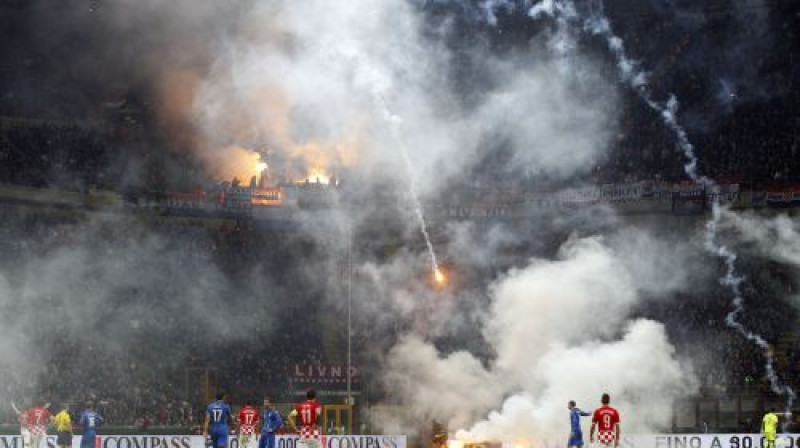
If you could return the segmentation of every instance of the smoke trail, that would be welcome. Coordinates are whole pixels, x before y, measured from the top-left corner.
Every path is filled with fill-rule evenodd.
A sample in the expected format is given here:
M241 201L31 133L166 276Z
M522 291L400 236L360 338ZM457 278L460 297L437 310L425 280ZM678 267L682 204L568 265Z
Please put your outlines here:
M728 326L734 329L761 349L766 360L765 369L772 391L777 394L787 396L786 414L791 411L795 397L795 392L790 386L781 384L780 380L774 368L774 358L770 344L759 335L747 329L738 319L744 312L744 307L740 284L745 279L737 274L735 265L737 254L725 246L716 244L717 229L722 216L723 208L715 197L712 209L712 219L706 224L705 247L722 259L725 265L725 275L720 279L720 283L730 289L734 296L733 303L734 308L726 317L725 321ZM785 421L784 426L784 431L789 422Z
M395 141L398 143L403 160L407 170L409 186L409 191L416 218L425 241L431 264L432 274L437 282L443 279L439 266L438 259L430 237L427 224L422 206L417 189L416 180L412 164L407 151L400 138L399 127L402 123L402 118L392 113L388 105L382 95L376 94L375 102L379 106L384 118L389 125L391 134Z
M622 80L628 84L648 106L659 114L665 126L673 133L685 159L684 170L691 180L702 185L708 189L716 186L715 181L700 174L697 167L697 156L684 128L678 123L677 114L679 104L677 98L671 94L666 102L658 102L653 96L645 73L636 62L628 57L622 38L613 33L609 20L605 15L602 0L595 0L591 5L589 16L583 22L583 29L604 39L610 52L614 55ZM744 312L744 305L739 286L743 280L736 272L736 253L725 246L717 243L718 227L724 207L720 202L717 195L712 196L712 216L705 228L705 248L722 260L725 265L725 273L719 282L733 293L733 310L726 316L725 323L760 348L766 360L765 368L772 392L787 397L786 413L791 410L795 397L793 389L787 385L783 385L774 369L774 360L772 351L768 343L759 335L749 330L738 319ZM578 21L577 10L572 0L544 0L529 9L529 14L534 20L546 14L556 20Z

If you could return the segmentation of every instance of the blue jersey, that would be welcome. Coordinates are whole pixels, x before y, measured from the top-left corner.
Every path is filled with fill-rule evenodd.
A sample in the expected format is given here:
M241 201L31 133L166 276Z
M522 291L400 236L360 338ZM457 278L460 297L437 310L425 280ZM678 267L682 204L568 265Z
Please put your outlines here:
M581 410L577 408L570 409L570 418L571 432L574 434L581 434L580 416L589 416L590 414Z
M89 409L85 409L81 414L79 421L79 425L82 426L84 433L92 433L96 432L97 428L104 423L104 419L96 412Z
M206 412L209 422L209 431L217 431L221 430L228 431L228 424L231 414L230 406L222 401L215 401L207 406Z
M262 419L263 424L262 429L262 433L273 433L284 425L283 424L280 414L276 410L272 409L268 409L263 412Z

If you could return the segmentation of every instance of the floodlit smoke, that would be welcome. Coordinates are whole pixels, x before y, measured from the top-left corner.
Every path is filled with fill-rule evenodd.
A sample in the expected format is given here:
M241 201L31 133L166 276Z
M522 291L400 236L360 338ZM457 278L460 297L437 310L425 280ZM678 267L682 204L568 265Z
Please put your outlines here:
M566 401L575 399L586 407L593 407L602 392L610 392L621 409L648 416L629 420L631 430L653 429L666 426L670 423L672 401L696 391L697 382L690 367L677 358L661 324L646 320L630 321L632 310L640 300L640 284L649 283L653 276L634 277L625 255L600 238L570 239L562 248L556 260L533 259L525 268L513 270L493 284L490 290L491 304L481 329L496 355L487 367L467 352L459 351L446 355L436 354L432 345L415 338L403 339L388 355L388 368L385 378L413 414L396 416L393 423L402 422L407 426L421 415L442 419L452 428L469 428L458 433L458 437L473 440L529 441L558 435L558 421L563 420ZM651 240L641 236L638 247L645 249ZM508 397L500 411L492 411L502 397Z
M661 324L647 320L635 320L626 328L622 339L612 342L586 342L577 346L555 344L535 364L538 386L535 394L514 395L505 401L500 411L490 413L487 419L477 423L469 429L457 433L455 437L467 440L498 440L512 442L535 441L548 438L557 438L564 433L559 427L563 425L566 405L569 400L575 400L587 411L599 405L599 395L607 391L611 394L614 406L625 416L625 430L634 433L668 427L672 417L671 405L674 398L687 396L697 391L697 382L686 367L676 360L674 347L670 344Z
M253 149L266 148L272 153L302 160L311 156L304 145L313 141L327 151L318 157L325 166L371 180L390 179L407 186L406 165L410 164L421 198L440 188L485 154L509 143L519 166L531 165L566 176L585 168L604 152L614 126L606 112L616 100L610 81L596 74L587 80L558 74L549 69L559 63L544 50L502 59L476 48L474 57L483 59L489 82L477 86L481 100L468 106L460 102L453 85L453 53L444 45L448 30L424 30L420 11L402 0L380 3L350 2L331 8L312 0L255 7L246 20L276 32L235 34L229 37L210 71L200 83L194 104L195 125L212 147L234 143ZM570 108L566 105L581 103L582 107ZM328 14L315 14L322 7Z
M475 412L490 409L501 399L505 387L491 371L487 371L480 361L467 352L461 351L442 357L433 346L415 336L409 336L399 341L388 354L384 378L393 394L415 409L407 409L417 415L406 414L407 421L392 414L388 420L375 422L389 430L406 431L418 422L446 416L451 419L449 423L458 425L468 423L478 416Z

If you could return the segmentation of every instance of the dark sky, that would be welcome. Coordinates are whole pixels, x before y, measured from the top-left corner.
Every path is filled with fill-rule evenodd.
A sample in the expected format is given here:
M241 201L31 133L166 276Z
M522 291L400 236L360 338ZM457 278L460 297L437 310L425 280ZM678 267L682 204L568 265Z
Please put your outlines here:
M58 114L60 103L67 103L70 113L77 107L92 108L98 102L128 90L144 98L151 94L156 73L149 55L169 52L169 37L175 22L154 14L135 14L125 9L126 2L119 0L77 0L47 1L6 0L0 6L0 89L0 112L7 114L36 115ZM705 109L735 101L762 101L788 94L797 70L799 6L790 0L718 0L701 2L650 0L608 2L607 12L617 33L625 39L629 52L651 72L657 88L672 91L686 90L687 100ZM481 83L480 63L468 59L474 48L483 48L493 52L520 51L544 26L529 20L522 8L497 10L498 24L489 26L477 1L461 2L428 1L415 3L429 18L432 28L446 19L452 24L446 37L455 53L464 57L459 81ZM206 63L207 48L200 45L196 48L181 48L181 55L194 65ZM249 2L233 2L229 11L245 10ZM684 84L697 83L704 95L691 91ZM190 33L194 17L187 14L185 29ZM587 50L593 44L587 39Z

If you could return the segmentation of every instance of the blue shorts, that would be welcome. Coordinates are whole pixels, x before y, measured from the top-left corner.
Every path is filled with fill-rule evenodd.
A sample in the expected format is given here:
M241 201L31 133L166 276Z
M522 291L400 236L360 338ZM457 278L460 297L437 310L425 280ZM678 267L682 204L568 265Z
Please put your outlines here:
M62 446L67 446L71 447L72 443L72 433L67 431L60 431L58 432L57 433L57 445Z
M582 437L582 433L578 432L579 433L574 433L570 435L567 445L571 447L572 446L583 446L584 442Z
M96 433L90 433L92 432L88 433L84 433L81 437L80 447L83 448L95 448Z
M209 431L209 436L212 448L223 448L227 447L228 443L228 436L229 436L227 428L221 428L219 429L213 429Z
M275 448L276 444L276 437L274 433L263 433L263 431L259 439L258 448Z

